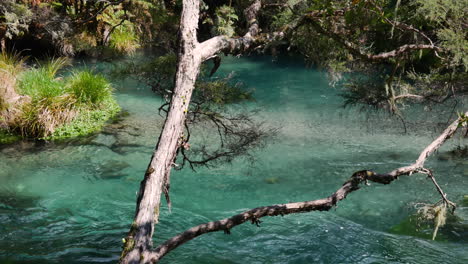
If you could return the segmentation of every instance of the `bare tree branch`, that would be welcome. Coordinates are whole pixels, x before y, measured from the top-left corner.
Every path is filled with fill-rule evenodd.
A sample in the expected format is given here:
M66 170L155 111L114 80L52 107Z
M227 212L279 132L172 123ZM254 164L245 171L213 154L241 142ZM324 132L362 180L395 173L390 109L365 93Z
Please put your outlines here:
M172 250L185 243L201 235L212 232L223 231L229 234L231 228L249 221L258 225L261 217L274 216L315 211L327 211L334 207L338 202L346 198L348 194L359 189L362 182L372 181L377 183L388 184L402 175L410 175L421 171L428 156L434 152L448 139L455 133L462 118L459 118L446 128L441 135L425 148L420 154L416 162L408 166L398 168L390 172L383 174L378 174L374 172L365 170L357 172L335 192L326 198L310 201L281 204L259 207L241 213L228 218L199 225L191 228L171 238L160 245L152 252L148 255L153 263L157 262L165 255ZM434 182L441 196L445 199L445 195L438 185ZM468 115L467 111L464 115Z
M390 58L397 57L410 51L419 50L433 50L438 52L442 52L444 50L442 48L431 44L406 44L399 47L393 50L376 54L373 54L362 51L359 46L344 38L338 33L330 29L323 28L321 24L315 20L315 17L311 16L306 16L308 23L318 32L333 39L353 54L363 59L371 61L382 61Z

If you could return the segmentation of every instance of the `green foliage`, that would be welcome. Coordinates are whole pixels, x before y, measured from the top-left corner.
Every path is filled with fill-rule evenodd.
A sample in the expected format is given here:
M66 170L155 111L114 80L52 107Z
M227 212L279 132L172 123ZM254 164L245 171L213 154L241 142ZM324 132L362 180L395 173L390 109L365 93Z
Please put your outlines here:
M130 22L126 21L123 25L119 26L112 34L110 38L110 47L121 53L131 54L135 52L140 46L138 37L135 33L133 27Z
M292 22L293 19L295 18L293 13L291 9L286 9L276 14L272 17L272 23L271 25L273 29L278 30Z
M381 78L372 78L365 76L361 75L347 80L344 85L344 89L341 95L344 99L344 106L349 106L362 104L372 106L378 108L382 106L389 98L385 91L383 87L384 83Z
M6 27L5 33L5 37L11 39L16 36L21 36L28 31L30 21L31 22L33 14L29 8L25 5L18 3L12 0L3 0L0 6L0 25Z
M463 113L458 113L458 115L460 119L459 123L459 127L467 127L468 125L468 116Z
M7 144L12 143L22 138L17 135L15 135L7 131L1 130L0 128L0 144Z
M104 36L105 38L109 38L109 46L115 50L120 53L134 53L139 46L139 39L135 31L135 25L128 20L128 15L125 11L121 9L117 9L116 11L110 9L105 12L97 16L97 21L102 22L110 26L114 30L110 34L110 36Z
M45 139L64 139L68 138L88 135L97 131L101 130L108 120L116 116L121 110L114 98L108 97L105 101L101 102L101 105L98 109L86 108L81 109L77 117L70 122L56 128L52 134Z
M228 77L227 79L223 79L212 81L198 81L196 84L194 95L195 100L201 101L202 97L205 104L212 104L216 106L220 106L228 104L238 103L244 101L252 101L253 99L252 92L248 91L245 91L240 83L233 85Z
M437 34L439 38L442 42L442 46L448 50L452 53L452 59L451 64L455 66L462 64L467 72L468 70L468 41L464 35L464 31L460 31L447 28L442 29L438 30Z
M54 78L60 70L67 66L71 63L69 59L65 57L61 57L57 58L54 58L41 63L39 63L41 69L43 69L46 74L51 78Z
M70 41L74 48L75 52L88 52L95 49L98 45L97 39L95 35L85 30L84 31L80 33L73 36Z
M441 46L449 50L452 54L452 58L451 65L456 66L459 64L463 65L466 72L468 69L468 41L466 38L466 18L468 15L468 0L418 0L418 13L430 21L434 22L437 35L441 42Z
M15 132L23 137L50 139L55 139L88 134L101 128L108 119L115 115L120 109L112 95L110 83L100 74L94 74L89 70L77 71L67 77L59 76L58 72L70 62L66 59L61 58L42 63L39 67L20 71L16 89L20 94L27 95L32 99L24 102L21 106L18 114L8 125L7 130ZM3 64L8 66L20 62L16 59L4 55Z
M14 76L15 76L24 70L24 62L26 58L22 57L21 57L19 52L10 52L2 51L0 54L0 70L8 73Z
M177 59L175 53L169 53L163 56L160 56L148 62L129 63L118 66L111 74L115 77L134 76L140 81L145 83L152 87L153 91L167 100L170 98L174 84L174 78L176 71L176 67ZM227 104L238 103L244 101L253 100L252 91L246 91L241 83L234 83L230 77L212 80L214 79L203 77L207 75L206 70L202 68L200 76L195 85L193 100L199 103L208 104L215 106L222 106Z
M14 125L14 130L19 131L23 137L42 138L49 136L54 131L56 127L61 125L61 124L69 122L75 118L77 114L74 104L73 98L66 96L47 97L37 101L33 101L24 105L21 114Z
M134 77L140 81L147 84L152 87L153 91L159 90L163 91L172 90L174 78L176 71L177 56L173 53L169 53L147 61L142 61L134 62L132 61L124 63L120 63L114 67L110 75L115 78L124 78L128 76Z
M217 7L215 14L216 14L216 18L215 29L217 35L221 35L232 36L235 34L235 30L234 25L238 18L233 7L225 5L222 6L218 8Z
M46 98L50 98L62 95L64 91L63 83L59 80L50 75L48 69L41 67L42 68L32 69L24 72L19 76L18 87L18 92L22 94L30 96L36 100L40 100Z
M31 70L25 71L19 75L18 87L20 93L31 96L33 100L43 100L41 99L56 97L64 94L64 83L60 78L56 78L57 72L64 67L69 64L69 60L65 58L57 58L41 63L39 67Z
M76 99L78 103L85 104L89 104L98 105L112 96L112 92L110 84L104 76L100 74L95 74L88 70L84 70L82 71L74 72L71 77L68 81L68 87L69 91Z

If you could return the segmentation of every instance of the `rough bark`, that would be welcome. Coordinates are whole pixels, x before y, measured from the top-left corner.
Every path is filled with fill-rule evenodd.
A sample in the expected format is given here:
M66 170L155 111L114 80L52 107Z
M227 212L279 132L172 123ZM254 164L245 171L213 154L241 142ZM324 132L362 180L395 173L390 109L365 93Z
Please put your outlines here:
M169 176L183 130L185 117L201 62L199 57L195 52L195 48L198 44L196 38L196 32L198 23L199 5L198 1L192 0L186 0L184 3L184 9L182 14L180 31L181 39L179 50L179 58L175 86L170 108L161 134L156 148L141 185L138 197L135 219L126 240L124 251L122 256L121 263L147 263L148 258L146 255L151 247L152 243L152 237L154 230L154 223L158 221L160 201L163 185Z
M260 223L259 219L268 216L274 216L315 211L327 211L334 207L338 202L346 198L348 194L359 189L362 182L372 181L377 183L388 184L402 175L409 175L420 172L425 173L429 170L424 168L424 164L428 156L435 152L442 144L454 134L459 126L460 117L444 130L442 134L424 149L420 154L416 162L408 166L398 168L388 173L380 174L370 171L360 171L353 174L350 180L344 183L342 187L328 197L321 199L303 202L299 202L258 207L224 219L203 224L193 227L166 241L156 248L149 256L154 264L168 253L179 246L201 235L212 232L221 231L229 234L231 228L249 221L257 225ZM446 200L446 195L435 182L431 171L429 174L442 198ZM449 200L448 203L454 205ZM464 115L468 115L467 111Z
M180 41L177 70L174 90L166 120L162 131L141 185L137 200L137 206L134 220L125 241L121 259L121 264L134 263L149 263L154 229L154 224L158 221L161 196L163 191L168 195L170 174L177 151L183 141L184 122L200 66L203 61L209 59L217 53L228 48L232 51L248 47L254 40L253 36L259 32L255 17L261 6L261 2L257 0L246 10L246 17L249 22L249 29L243 38L232 39L227 37L216 37L200 44L197 40L197 31L199 16L199 0L184 0L180 26Z

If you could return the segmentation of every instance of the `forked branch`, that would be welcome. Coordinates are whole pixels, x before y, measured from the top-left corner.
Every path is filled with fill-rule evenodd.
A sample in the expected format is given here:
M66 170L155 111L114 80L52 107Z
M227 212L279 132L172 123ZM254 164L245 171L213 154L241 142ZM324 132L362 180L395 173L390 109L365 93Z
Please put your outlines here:
M259 224L262 217L284 215L296 213L301 213L313 211L327 211L334 207L338 202L346 198L348 194L359 189L361 183L371 181L384 184L388 184L402 175L408 175L421 172L427 157L437 150L441 145L455 133L462 118L458 118L444 130L442 134L424 149L420 154L416 162L408 166L398 168L390 172L383 174L379 174L368 170L358 171L335 192L329 196L325 198L310 201L281 204L259 207L241 213L228 218L199 225L191 228L171 238L157 247L156 249L149 254L151 262L155 263L172 250L185 243L201 235L212 232L223 231L229 234L231 229L236 226L244 223L250 221L254 224ZM467 111L464 115L468 115ZM438 191L441 191L439 186Z

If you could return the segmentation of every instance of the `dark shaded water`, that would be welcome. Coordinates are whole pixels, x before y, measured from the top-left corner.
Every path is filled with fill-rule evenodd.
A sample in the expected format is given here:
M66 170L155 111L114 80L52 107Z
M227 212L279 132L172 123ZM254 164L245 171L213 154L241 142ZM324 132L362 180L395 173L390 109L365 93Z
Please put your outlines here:
M426 128L409 123L409 134L402 134L402 124L384 114L363 112L358 109L342 109L338 89L329 87L324 74L287 59L274 63L268 58L228 59L224 60L219 75L234 71L237 78L255 91L256 102L245 107L262 109L257 116L271 126L279 128L279 134L264 148L256 152L258 159L253 165L242 158L232 164L194 171L186 169L174 173L172 179L173 210L171 214L163 207L160 224L156 228L156 244L194 225L228 216L256 206L321 198L333 192L357 170L370 169L383 172L415 161L420 151L437 135L437 124L447 122L447 116L435 117L431 113L410 109L407 116L410 121L423 120ZM143 86L129 81L116 84L119 103L131 114L94 137L80 143L47 144L31 148L27 143L0 148L0 263L115 263L119 256L123 238L132 220L137 190L158 135L162 121L156 111L161 101ZM206 235L188 243L169 254L162 263L468 263L468 209L462 207L456 212L461 218L442 229L436 242L420 237L431 230L414 232L407 228L397 234L392 230L414 212L414 202L436 202L439 198L430 181L423 176L403 177L389 186L372 185L352 194L331 212L317 212L264 219L261 228L248 224L234 228L231 235L216 233ZM458 144L459 139L453 139L437 156L428 161L427 166L434 169L441 185L452 200L460 202L468 191L468 162L461 159L448 159L444 153Z

